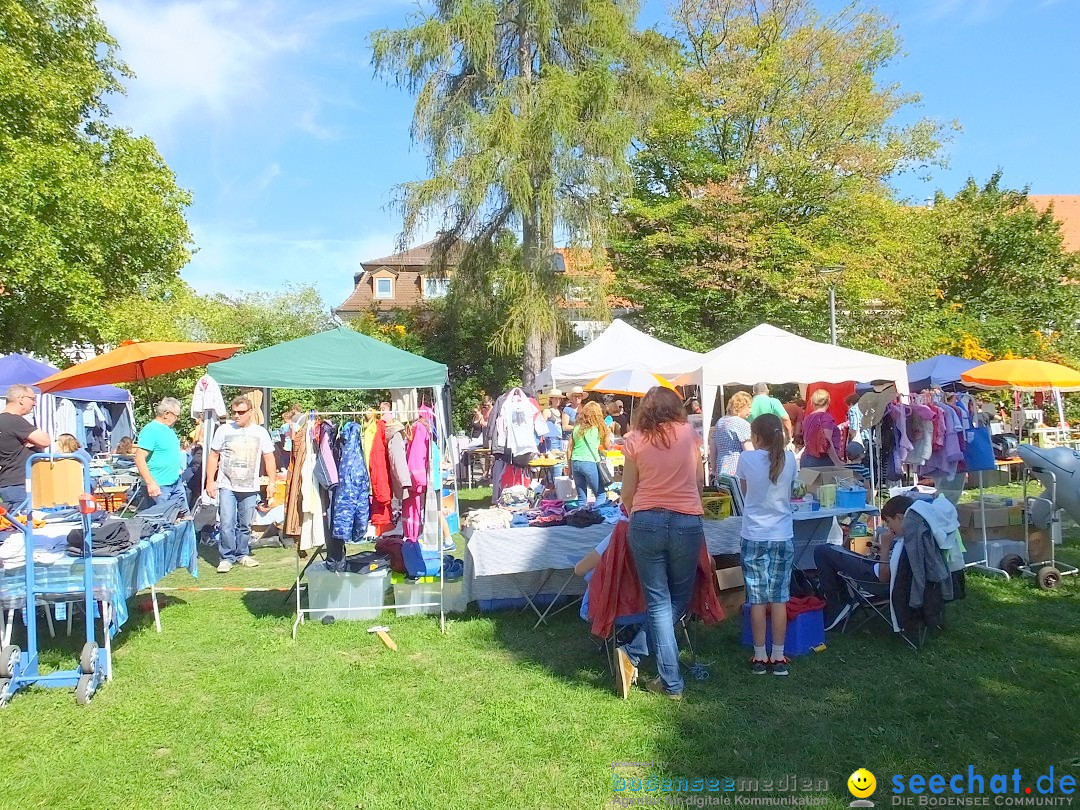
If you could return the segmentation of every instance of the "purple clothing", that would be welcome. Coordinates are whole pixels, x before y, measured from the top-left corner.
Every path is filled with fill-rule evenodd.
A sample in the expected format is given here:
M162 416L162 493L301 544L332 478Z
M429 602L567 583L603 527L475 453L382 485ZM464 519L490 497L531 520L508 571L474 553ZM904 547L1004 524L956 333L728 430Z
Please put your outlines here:
M803 428L805 447L803 455L804 459L809 456L813 461L808 465L804 462L804 466L829 466L833 465L828 451L820 455L811 451L812 443L816 443L819 432L827 432L832 438L833 449L839 455L841 446L841 437L840 430L833 416L826 410L824 411L815 411L805 416Z

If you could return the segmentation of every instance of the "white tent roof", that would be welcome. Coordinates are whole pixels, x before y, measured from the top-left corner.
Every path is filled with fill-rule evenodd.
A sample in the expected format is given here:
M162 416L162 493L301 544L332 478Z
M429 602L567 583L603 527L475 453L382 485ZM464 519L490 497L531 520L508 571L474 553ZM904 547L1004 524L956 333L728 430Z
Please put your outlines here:
M705 354L698 374L687 374L679 382L683 384L698 384L719 386L762 382L770 384L856 381L861 382L887 381L895 383L899 393L908 393L907 367L904 362L850 349L812 341L768 324L761 324L735 339Z
M621 320L616 319L588 345L577 351L554 359L551 365L540 373L536 380L536 387L544 389L556 386L563 388L575 385L583 385L608 371L634 368L649 371L672 379L686 373L693 372L701 368L704 355L667 344L638 330Z

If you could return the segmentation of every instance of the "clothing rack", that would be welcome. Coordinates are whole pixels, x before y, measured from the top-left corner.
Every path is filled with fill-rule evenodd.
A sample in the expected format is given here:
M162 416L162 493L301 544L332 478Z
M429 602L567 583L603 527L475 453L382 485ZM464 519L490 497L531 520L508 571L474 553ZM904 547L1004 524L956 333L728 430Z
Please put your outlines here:
M442 548L442 522L441 493L443 486L441 463L441 444L449 442L450 428L447 414L441 414L439 406L433 406L429 409L434 415L438 428L439 441L432 441L429 456L429 492L433 487L437 490L436 501L436 517L439 522L436 545L439 553L439 602L410 603L409 608L439 607L440 632L445 634L444 562ZM312 556L301 569L299 552L296 556L296 575L292 590L295 594L296 616L292 630L292 638L296 640L299 626L305 622L305 615L324 611L320 609L303 608L301 604L301 582L310 567L321 558L325 558L325 545L312 551ZM378 408L369 408L363 410L341 411L307 411L298 426L306 428L303 433L304 441L310 441L309 432L314 420L326 417L382 417ZM378 608L373 606L340 608L334 608L335 612L350 612L395 610L398 606L385 604L385 600ZM387 412L400 419L413 419L422 416L419 409L391 410ZM374 537L361 543L345 540L346 545L368 545L376 542ZM421 537L420 546L424 547ZM456 491L456 477L454 485Z

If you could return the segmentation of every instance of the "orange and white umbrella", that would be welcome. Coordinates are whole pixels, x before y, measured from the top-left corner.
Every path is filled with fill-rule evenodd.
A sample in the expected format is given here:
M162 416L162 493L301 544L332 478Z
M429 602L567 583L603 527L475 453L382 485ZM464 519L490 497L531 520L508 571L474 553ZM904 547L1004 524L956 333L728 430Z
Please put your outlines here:
M587 391L637 397L643 396L651 389L655 387L663 387L674 390L674 385L664 377L642 369L631 368L614 370L592 380L583 388Z

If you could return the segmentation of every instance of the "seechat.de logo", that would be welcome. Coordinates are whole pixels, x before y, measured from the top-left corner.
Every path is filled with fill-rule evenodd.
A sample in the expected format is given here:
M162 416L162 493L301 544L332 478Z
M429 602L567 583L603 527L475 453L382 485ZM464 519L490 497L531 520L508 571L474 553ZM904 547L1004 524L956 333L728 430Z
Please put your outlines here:
M855 797L856 801L851 802L849 806L853 808L859 808L874 807L874 802L866 800L874 793L877 786L876 779L872 772L864 768L860 768L849 776L847 783L850 793Z

